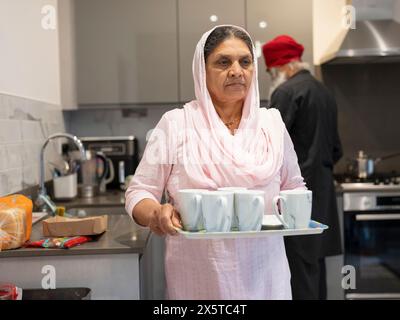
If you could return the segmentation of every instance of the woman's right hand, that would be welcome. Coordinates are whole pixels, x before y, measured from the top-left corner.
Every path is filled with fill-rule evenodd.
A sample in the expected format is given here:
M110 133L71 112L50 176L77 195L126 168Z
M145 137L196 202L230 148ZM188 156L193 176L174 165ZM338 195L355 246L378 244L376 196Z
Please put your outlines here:
M177 235L176 227L181 229L182 227L180 219L180 216L178 212L172 205L167 203L159 206L152 212L148 226L152 231L158 235L163 236L167 234L172 235Z

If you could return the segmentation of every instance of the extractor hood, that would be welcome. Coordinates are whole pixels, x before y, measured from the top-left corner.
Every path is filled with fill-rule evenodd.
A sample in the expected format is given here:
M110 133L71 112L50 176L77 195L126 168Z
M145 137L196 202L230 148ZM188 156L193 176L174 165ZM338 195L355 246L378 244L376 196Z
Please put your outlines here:
M347 34L342 43L339 50L323 64L343 64L366 63L400 62L400 24L392 20L365 20L356 22L356 29L350 29Z

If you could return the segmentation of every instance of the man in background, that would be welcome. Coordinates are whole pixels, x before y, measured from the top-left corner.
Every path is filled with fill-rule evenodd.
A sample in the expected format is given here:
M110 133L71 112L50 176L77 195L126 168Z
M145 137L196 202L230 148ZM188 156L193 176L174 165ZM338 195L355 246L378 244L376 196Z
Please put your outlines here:
M278 37L267 43L262 48L268 72L271 76L272 84L270 90L270 107L279 109L294 144L302 174L308 188L313 191L312 219L330 226L322 235L285 237L285 246L292 277L291 283L293 299L327 299L326 279L325 256L341 254L342 250L340 233L333 177L333 165L342 157L342 150L337 127L337 108L335 100L326 87L312 76L308 69L308 65L300 60L305 48L289 36L284 35Z

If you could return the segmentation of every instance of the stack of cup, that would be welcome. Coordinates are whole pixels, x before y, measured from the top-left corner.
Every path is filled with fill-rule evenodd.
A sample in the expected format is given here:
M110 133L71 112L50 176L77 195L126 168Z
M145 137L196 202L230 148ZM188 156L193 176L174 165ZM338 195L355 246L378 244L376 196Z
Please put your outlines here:
M260 231L265 208L264 201L264 191L256 190L247 190L246 188L232 187L227 188L221 188L215 191L211 191L204 189L186 189L178 191L178 198L180 206L179 210L181 217L184 229L188 231L196 231L205 230L208 232L228 232L233 230L246 231Z

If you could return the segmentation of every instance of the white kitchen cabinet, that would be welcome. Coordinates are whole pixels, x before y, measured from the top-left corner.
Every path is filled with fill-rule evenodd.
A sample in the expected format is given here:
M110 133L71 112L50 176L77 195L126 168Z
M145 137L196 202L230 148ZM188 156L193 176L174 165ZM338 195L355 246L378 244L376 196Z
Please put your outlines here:
M206 0L202 1L194 0L178 0L179 36L179 76L180 101L189 101L194 99L194 87L192 69L192 61L196 45L202 34L216 25L223 24L233 24L245 27L245 0Z
M256 45L259 49L258 51L259 55L258 62L260 97L263 101L268 98L270 83L270 78L266 72L266 68L262 54L261 48L263 44L279 35L286 34L291 36L304 45L305 49L303 56L303 61L308 62L312 67L313 59L313 41L312 12L313 0L304 0L300 1L286 0L275 1L271 0L246 0L246 15L247 29Z
M27 257L0 258L0 270L2 277L2 281L12 283L23 289L37 289L42 288L43 284L49 284L49 268L54 269L54 281L57 288L87 288L91 289L91 300L141 300L140 283L139 254L93 254L91 255L61 255L57 256Z
M176 0L76 0L75 5L77 77L77 95L79 104L157 103L174 102L178 101L178 68L177 19Z

